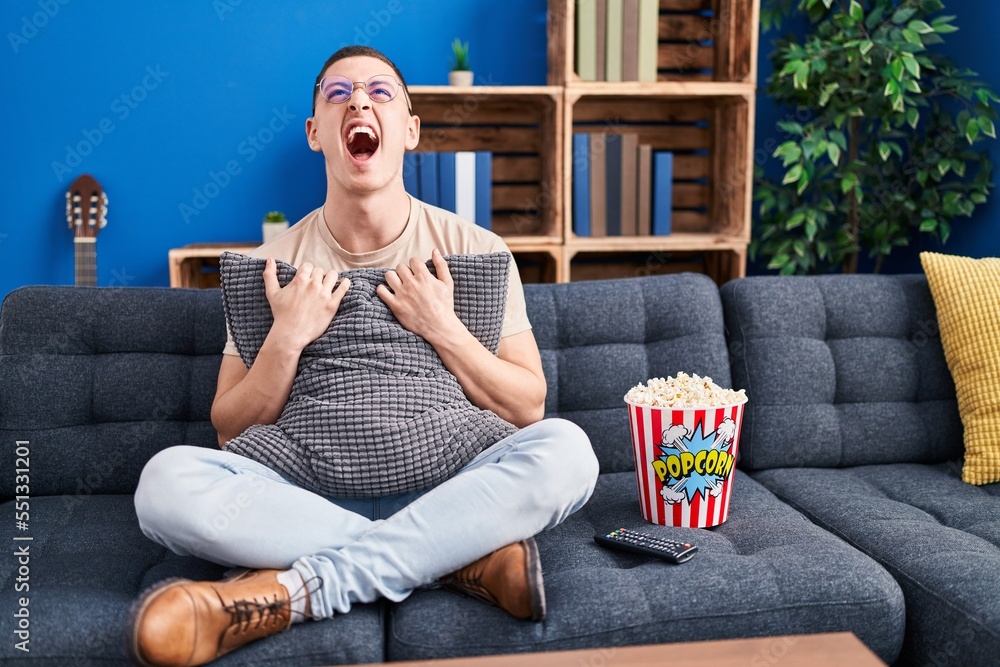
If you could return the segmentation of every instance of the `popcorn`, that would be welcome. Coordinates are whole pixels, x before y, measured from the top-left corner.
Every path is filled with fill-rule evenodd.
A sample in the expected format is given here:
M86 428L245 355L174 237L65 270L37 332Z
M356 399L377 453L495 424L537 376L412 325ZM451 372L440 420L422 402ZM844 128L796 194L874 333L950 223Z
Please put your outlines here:
M713 406L723 406L739 404L747 401L745 390L734 390L722 388L713 382L711 378L679 372L676 377L649 379L645 386L640 383L631 389L624 397L626 401L635 404L678 409Z

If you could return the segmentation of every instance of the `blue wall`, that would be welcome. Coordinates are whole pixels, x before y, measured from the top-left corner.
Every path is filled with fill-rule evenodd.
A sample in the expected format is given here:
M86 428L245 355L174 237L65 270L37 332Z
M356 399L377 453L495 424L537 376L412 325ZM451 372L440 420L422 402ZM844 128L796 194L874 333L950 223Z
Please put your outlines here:
M945 10L942 14L957 16L958 32L944 36L945 44L934 47L949 57L958 65L976 71L979 78L1000 95L1000 61L995 54L996 31L1000 24L1000 2L985 2L981 0L944 0ZM976 257L1000 256L1000 191L994 189L987 204L977 207L972 218L959 218L954 221L953 235L944 247L923 234L912 246L894 252L886 261L882 270L889 273L922 272L917 253L926 250ZM761 34L758 79L761 91L758 97L755 144L757 161L773 175L780 162L769 155L786 137L777 131L776 123L795 114L793 110L777 107L766 95L766 81L771 76L772 68L768 56L777 33L773 32ZM987 148L994 167L993 183L1000 179L1000 140L977 145ZM784 32L801 32L804 21L789 21L783 28ZM758 267L750 267L750 273L764 272ZM871 262L862 261L862 269L871 267Z
M244 0L145 3L60 0L12 0L0 6L4 43L0 47L0 91L4 98L0 138L4 149L0 177L3 213L0 219L0 296L25 283L72 284L73 276L72 234L64 222L64 191L79 173L93 173L110 196L109 225L98 236L99 285L168 285L167 251L190 242L258 241L262 213L282 209L293 221L321 203L325 186L321 158L306 148L302 127L310 111L312 80L328 54L344 44L367 41L394 58L411 84L445 84L452 38L470 40L476 76L495 84L544 84L546 75L545 0L470 2L463 0L305 0L284 4ZM957 62L975 70L1000 93L1000 64L991 47L1000 18L1000 3L948 0L948 13L957 14L961 31L949 36L946 51ZM1000 205L997 194L969 220L960 219L946 251L974 256L1000 255ZM786 114L762 95L758 97L757 147L779 139L774 123ZM915 251L934 247L924 240L915 248L890 258L888 271L919 270ZM770 34L761 39L760 82L770 76ZM991 143L991 155L1000 174L1000 142ZM182 204L198 212L182 215ZM227 164L236 174L224 177Z
M307 149L303 128L310 111L313 80L326 58L341 45L366 42L385 52L400 67L409 84L445 84L454 37L469 41L476 78L494 84L545 84L546 72L546 0L471 2L464 0L303 0L285 3L238 0L141 2L62 0L8 0L0 5L0 89L3 99L0 240L0 296L23 284L73 284L73 235L65 223L65 190L79 173L91 173L110 196L108 225L97 237L99 285L168 285L167 250L192 242L260 240L262 214L277 208L294 221L323 202L325 182L321 156ZM183 216L181 204L198 212Z

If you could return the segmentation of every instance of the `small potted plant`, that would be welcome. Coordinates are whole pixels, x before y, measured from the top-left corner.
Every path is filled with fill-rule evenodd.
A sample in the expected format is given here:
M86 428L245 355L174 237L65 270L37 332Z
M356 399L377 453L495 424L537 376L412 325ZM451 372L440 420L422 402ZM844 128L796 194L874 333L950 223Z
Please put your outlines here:
M463 43L460 39L456 38L451 45L453 55L452 68L449 74L449 83L453 86L471 86L473 83L473 72L471 71L469 57L469 46L468 42Z
M264 217L262 226L263 232L263 242L266 243L272 240L288 229L289 223L285 215L279 211L270 211Z

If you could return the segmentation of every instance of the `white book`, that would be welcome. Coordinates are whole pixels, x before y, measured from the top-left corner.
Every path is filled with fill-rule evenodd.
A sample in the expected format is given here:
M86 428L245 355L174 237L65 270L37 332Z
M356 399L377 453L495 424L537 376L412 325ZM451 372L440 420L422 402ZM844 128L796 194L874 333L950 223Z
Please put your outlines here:
M456 207L455 211L457 215L476 224L476 152L465 151L455 152L455 195Z

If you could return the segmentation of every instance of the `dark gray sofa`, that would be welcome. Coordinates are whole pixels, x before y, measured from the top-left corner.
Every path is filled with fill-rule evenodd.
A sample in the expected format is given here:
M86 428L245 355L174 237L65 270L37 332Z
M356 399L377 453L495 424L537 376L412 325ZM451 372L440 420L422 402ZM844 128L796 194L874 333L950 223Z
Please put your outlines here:
M589 432L603 472L589 504L563 524L538 536L550 611L541 624L518 621L482 603L441 590L421 590L403 602L364 605L330 621L306 623L226 657L216 664L302 665L351 663L833 631L852 631L884 660L922 664L943 647L921 622L924 582L959 576L961 568L943 557L919 559L908 540L881 526L893 517L922 512L901 493L884 493L866 521L841 517L848 498L821 476L829 474L859 481L871 465L893 465L891 447L877 460L840 459L789 443L772 423L785 413L763 410L788 402L789 371L770 350L749 361L758 343L739 330L742 322L772 308L764 297L759 310L730 285L724 291L732 340L727 340L720 291L702 275L673 276L557 285L528 285L525 293L549 384L547 414L573 420ZM14 556L0 557L0 614L10 620L29 597L30 655L15 650L13 640L0 644L0 659L31 659L33 664L124 664L122 634L129 605L140 590L165 577L219 578L223 568L197 559L178 557L143 537L136 522L131 497L143 463L158 450L177 443L216 447L209 413L225 332L219 291L119 288L28 287L10 293L0 309L0 418L3 522L0 537L8 545L30 545L29 592L16 592L19 566ZM697 531L651 526L640 517L623 393L648 377L694 371L730 385L730 353L736 362L734 384L750 389L742 464L753 473L737 472L729 520L718 528ZM964 566L969 579L951 582L960 604L944 623L952 627L983 620L973 658L996 654L996 609L984 604L989 591L967 590L996 584L997 554L997 485L984 489L946 491L983 500L981 506L966 506L965 529L978 511L989 539L954 530L976 544L981 560ZM701 549L694 559L676 568L642 557L603 550L592 542L594 532L622 526L693 539ZM897 463L925 474L946 476L961 443L952 418L949 434L931 437L918 463ZM14 519L16 441L27 441L30 449L30 517L28 531L17 531ZM919 371L939 376L921 387L921 397L955 403L943 364L915 363ZM764 335L782 322L780 311L743 328ZM844 363L862 373L869 365L847 349ZM934 338L918 350L917 361L941 352ZM859 402L836 374L843 404ZM856 316L885 319L880 308ZM803 376L813 373L811 360L804 359ZM795 489L816 488L798 499Z
M733 355L732 381L751 395L744 419L741 465L753 478L816 523L877 560L899 582L906 600L906 631L900 661L905 664L1000 665L1000 483L976 487L961 482L962 431L953 384L941 348L933 301L924 276L868 276L799 278L749 278L727 284L721 290Z

